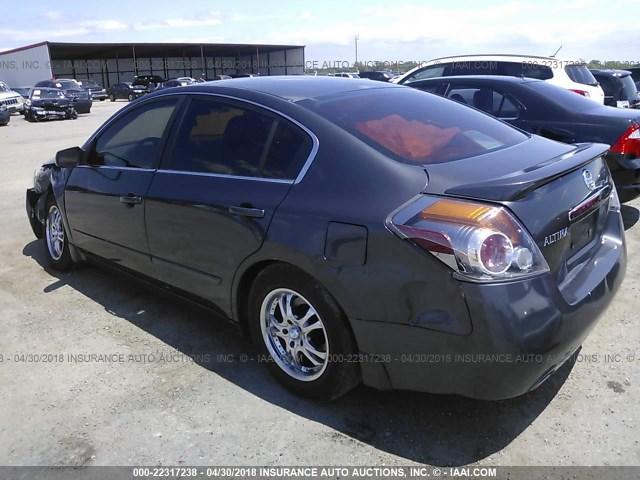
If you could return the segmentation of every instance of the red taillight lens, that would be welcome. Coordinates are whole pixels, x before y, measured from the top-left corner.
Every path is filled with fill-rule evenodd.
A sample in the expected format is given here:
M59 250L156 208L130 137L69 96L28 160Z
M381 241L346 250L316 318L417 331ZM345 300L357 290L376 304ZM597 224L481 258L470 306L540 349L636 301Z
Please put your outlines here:
M576 89L570 89L570 91L571 91L585 97L589 98L590 96L589 92L587 91Z
M510 212L503 207L467 201L423 195L394 214L388 224L390 228L402 238L408 239L434 255L463 276L471 280L480 281L502 280L519 278L548 271L548 265L530 236Z
M640 157L640 126L636 124L629 127L610 149L611 152L625 155L626 158L632 159Z

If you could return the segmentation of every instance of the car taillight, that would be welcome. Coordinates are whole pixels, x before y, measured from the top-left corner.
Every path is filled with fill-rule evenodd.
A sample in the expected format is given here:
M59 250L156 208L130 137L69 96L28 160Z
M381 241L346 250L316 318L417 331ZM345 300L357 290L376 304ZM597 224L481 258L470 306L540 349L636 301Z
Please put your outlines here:
M615 143L611 148L610 151L614 153L618 153L623 155L627 158L632 159L640 157L640 125L634 124L626 130L623 134Z
M516 279L547 272L549 268L539 249L527 231L509 211L503 207L463 200L457 200L432 196L422 195L392 215L388 223L389 228L402 238L412 242L429 252L448 265L463 278L474 281L490 281Z
M576 93L585 97L590 97L590 95L588 91L581 90L577 89L571 89L569 90L575 93Z

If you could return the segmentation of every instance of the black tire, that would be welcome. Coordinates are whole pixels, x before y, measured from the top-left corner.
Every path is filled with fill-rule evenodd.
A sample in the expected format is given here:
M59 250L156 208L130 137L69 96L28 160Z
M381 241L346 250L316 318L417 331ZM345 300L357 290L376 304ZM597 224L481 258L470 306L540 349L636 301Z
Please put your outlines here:
M115 102L116 100L116 98L114 94L110 94L109 98L111 102Z
M130 102L134 101L136 97L134 96L136 95L130 94L129 94L128 98L129 102Z
M69 248L67 232L65 230L61 212L58 207L53 194L50 194L46 201L45 214L45 229L43 239L44 248L48 261L52 268L59 271L68 271L73 265ZM60 235L54 235L53 231L62 233L61 248L57 249L54 246L56 239L60 239ZM54 229L51 225L55 225Z
M106 98L102 98L98 100L101 102L106 100L104 99Z
M345 394L361 382L360 365L352 360L357 357L357 346L345 315L327 290L314 279L294 267L283 264L277 264L267 268L258 274L251 288L248 312L248 326L261 358L268 359L267 364L271 372L281 384L298 395L321 400L330 400ZM276 338L268 333L275 330L262 326L268 324L262 315L263 305L266 312L270 305L279 310L278 293L286 296L290 291L297 296L294 301L301 301L298 305L291 302L293 315L298 319L313 308L317 314L310 317L313 321L304 324L317 326L313 330L305 333L300 324L295 325L282 317L278 323L284 327L278 331L289 335L287 340L280 337ZM318 369L304 380L293 375L305 376L306 372L298 370L276 353L278 347L273 345L275 340L283 351L288 343L302 349L306 344L326 356L320 367L312 364L306 354L297 352L299 364ZM277 311L271 316L275 317L279 315ZM288 325L295 327L288 330ZM317 361L322 357L314 357Z
M618 190L618 196L621 204L622 203L626 203L631 201L635 199L639 196L640 196L640 190L638 189L626 189L622 190Z

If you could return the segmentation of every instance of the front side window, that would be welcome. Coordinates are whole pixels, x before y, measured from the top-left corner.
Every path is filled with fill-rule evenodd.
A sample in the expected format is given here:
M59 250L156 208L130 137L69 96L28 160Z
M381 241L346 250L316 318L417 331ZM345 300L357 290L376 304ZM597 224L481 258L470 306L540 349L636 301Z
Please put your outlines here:
M138 168L157 168L160 154L160 143L176 105L178 99L168 99L143 105L128 113L111 124L98 138L89 160L89 164L96 166L104 166Z
M399 83L406 84L420 80L431 78L442 77L444 73L445 69L445 65L435 65L426 67L415 72Z
M311 149L311 139L284 120L279 120L251 109L216 100L203 98L194 98L188 105L174 140L170 155L169 165L171 170L250 177L261 177L283 179L292 179L296 177Z

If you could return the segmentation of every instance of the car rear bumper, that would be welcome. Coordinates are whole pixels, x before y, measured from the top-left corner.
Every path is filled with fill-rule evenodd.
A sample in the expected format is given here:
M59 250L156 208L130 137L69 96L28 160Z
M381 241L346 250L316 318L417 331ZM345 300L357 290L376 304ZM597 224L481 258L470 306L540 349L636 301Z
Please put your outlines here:
M589 268L584 268L568 286L560 290L553 275L549 274L522 281L498 284L462 283L463 296L468 308L474 331L467 335L455 335L404 324L350 320L360 351L366 353L361 364L364 383L377 388L389 388L448 394L457 394L478 399L497 400L518 396L536 388L564 363L580 346L611 302L624 277L627 259L621 216L613 214L608 232L619 235L616 241L603 241L592 258Z
M104 100L108 98L108 94L105 92L91 92L91 96L92 100Z
M92 106L92 101L90 100L81 100L83 101L79 101L73 102L73 105L77 113L81 114L90 113L90 110Z

